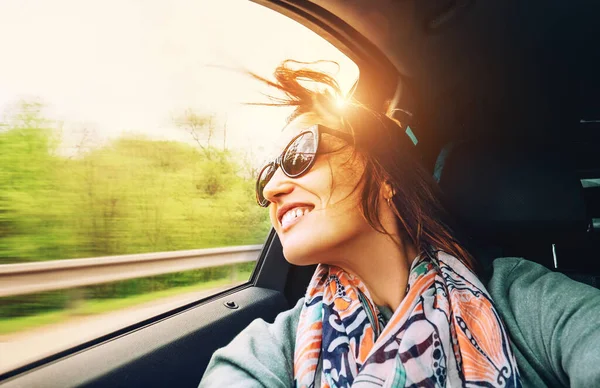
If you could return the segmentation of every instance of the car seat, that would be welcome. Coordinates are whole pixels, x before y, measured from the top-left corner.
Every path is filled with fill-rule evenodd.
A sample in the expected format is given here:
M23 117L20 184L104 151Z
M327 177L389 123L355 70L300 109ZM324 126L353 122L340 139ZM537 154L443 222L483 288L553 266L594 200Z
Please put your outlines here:
M518 144L477 140L447 144L440 153L435 166L434 177L439 183L445 205L467 238L467 247L481 265L485 276L490 276L493 258L509 256L523 257L557 271L563 272L577 280L596 286L599 272L597 263L586 255L590 247L589 235L591 219L587 213L582 185L569 155L556 145L538 144L522 142Z

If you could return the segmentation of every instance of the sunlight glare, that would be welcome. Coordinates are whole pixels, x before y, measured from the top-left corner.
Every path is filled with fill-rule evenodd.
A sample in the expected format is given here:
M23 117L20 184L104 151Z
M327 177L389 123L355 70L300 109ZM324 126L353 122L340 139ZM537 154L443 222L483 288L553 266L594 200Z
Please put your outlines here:
M337 96L336 99L336 106L339 110L343 110L346 106L347 102L346 98L345 98L341 96Z

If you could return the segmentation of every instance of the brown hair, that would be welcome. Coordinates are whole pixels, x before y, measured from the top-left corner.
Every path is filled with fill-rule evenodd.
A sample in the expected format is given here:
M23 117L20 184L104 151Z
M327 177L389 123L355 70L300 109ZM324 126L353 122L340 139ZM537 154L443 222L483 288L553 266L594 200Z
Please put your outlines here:
M380 188L386 182L390 183L395 193L392 199L393 204L392 209L397 218L401 230L420 252L428 251L430 247L441 250L457 258L476 271L476 263L465 247L456 238L457 233L450 226L450 218L441 202L441 193L432 176L421 163L413 145L401 124L384 114L373 111L353 99L347 99L343 111L336 107L336 102L343 97L340 87L334 77L326 73L314 69L314 65L323 61L309 63L287 60L280 64L274 72L275 82L250 72L251 76L283 92L283 97L268 96L272 102L259 105L284 106L296 107L289 120L305 113L327 114L337 117L344 128L352 134L355 148L365 159L365 168L357 187L362 186L361 201L361 208L363 215L369 224L378 231L387 234L379 217Z

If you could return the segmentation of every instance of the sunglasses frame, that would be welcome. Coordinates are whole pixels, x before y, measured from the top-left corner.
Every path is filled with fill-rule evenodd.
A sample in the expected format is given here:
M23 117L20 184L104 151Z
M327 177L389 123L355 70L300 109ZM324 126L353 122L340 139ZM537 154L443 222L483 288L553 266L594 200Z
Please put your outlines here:
M315 162L321 142L321 135L324 133L334 136L353 144L353 137L348 133L333 129L330 128L323 125L318 124L310 127L302 131L297 135L293 137L283 150L280 155L273 160L267 163L261 168L257 177L256 186L255 190L257 203L262 207L268 207L270 203L260 191L261 182L260 181L264 170L273 166L273 172L271 176L266 182L263 187L264 188L272 178L279 167L285 175L290 178L297 178L305 174L311 169ZM316 143L314 156L303 170L296 174L289 174L282 164L283 158L293 143L302 136L308 133L312 133Z

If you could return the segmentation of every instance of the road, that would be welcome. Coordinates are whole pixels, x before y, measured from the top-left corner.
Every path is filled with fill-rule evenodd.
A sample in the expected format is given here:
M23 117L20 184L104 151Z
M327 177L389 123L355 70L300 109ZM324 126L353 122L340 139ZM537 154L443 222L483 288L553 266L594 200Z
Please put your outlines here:
M242 283L242 282L230 284L222 287L207 290L192 292L165 298L132 307L97 315L71 319L65 322L41 327L7 335L0 335L0 374L28 363L110 333L125 327L216 293Z

